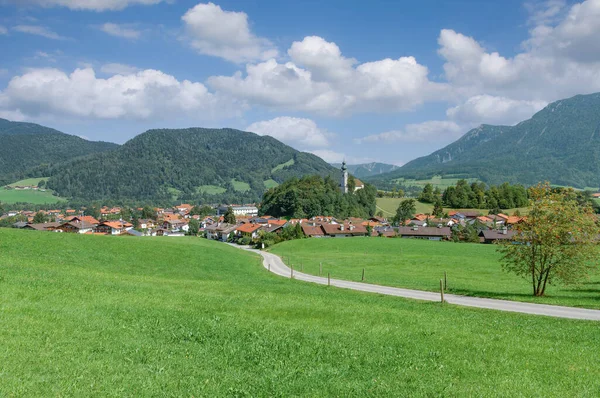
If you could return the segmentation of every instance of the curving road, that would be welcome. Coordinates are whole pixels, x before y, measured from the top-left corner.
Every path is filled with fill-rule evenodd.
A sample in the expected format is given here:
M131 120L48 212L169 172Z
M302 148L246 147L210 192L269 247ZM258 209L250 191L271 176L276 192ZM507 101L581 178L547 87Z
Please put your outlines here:
M600 310L585 309L579 308L519 302L504 300L482 298L445 294L444 298L446 302L456 305L536 315L574 319L600 321ZM399 288L349 281L330 279L330 285L335 287L360 291L427 301L441 301L440 294L432 292ZM263 266L271 272L280 276L290 278L291 271L280 258L274 254L236 245L231 245L239 248L259 254L263 257ZM315 283L323 285L328 285L328 277L319 277L298 272L294 269L293 278L302 281Z

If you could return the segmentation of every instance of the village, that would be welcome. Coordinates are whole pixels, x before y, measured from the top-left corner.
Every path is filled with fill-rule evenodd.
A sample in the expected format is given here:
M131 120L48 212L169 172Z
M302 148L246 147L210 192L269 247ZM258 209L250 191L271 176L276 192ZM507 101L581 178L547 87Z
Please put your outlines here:
M452 239L453 233L457 228L470 226L476 229L481 243L492 243L496 241L511 239L514 234L513 227L521 221L521 217L502 214L486 215L476 211L450 211L447 218L435 218L427 214L418 214L395 227L387 218L375 216L368 219L355 218L339 219L328 216L318 216L300 219L282 219L265 215L259 216L259 208L254 204L229 206L225 205L212 207L213 215L201 216L193 212L194 206L187 204L181 204L169 209L153 207L154 217L148 218L131 217L125 220L122 216L122 207L104 207L100 209L100 219L87 215L85 209L79 209L27 211L9 211L0 216L0 220L13 218L22 220L12 224L12 227L28 230L96 235L129 236L154 236L177 237L192 235L225 242L237 241L245 238L244 242L255 241L264 233L280 234L286 227L300 225L303 236L308 238L395 237L439 241ZM229 210L235 216L235 223L226 221L226 214ZM36 223L35 218L41 214L50 222ZM133 211L141 212L144 208L138 208ZM196 229L189 227L195 225Z

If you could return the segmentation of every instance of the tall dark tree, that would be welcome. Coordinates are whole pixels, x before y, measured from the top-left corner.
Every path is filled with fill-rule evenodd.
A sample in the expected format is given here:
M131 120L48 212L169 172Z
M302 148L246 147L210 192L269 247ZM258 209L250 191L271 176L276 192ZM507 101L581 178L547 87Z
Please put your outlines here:
M438 196L435 200L433 210L433 214L434 216L439 218L443 217L444 211L441 198L439 197Z
M397 209L395 217L393 218L393 222L398 225L405 225L407 220L409 220L413 218L416 212L416 203L414 199L408 199L401 202Z
M48 221L47 217L44 213L40 212L38 212L34 215L33 222L34 223L44 223Z
M228 207L228 208L225 214L224 215L224 222L227 223L232 224L236 224L237 222L235 215L233 211L232 207Z

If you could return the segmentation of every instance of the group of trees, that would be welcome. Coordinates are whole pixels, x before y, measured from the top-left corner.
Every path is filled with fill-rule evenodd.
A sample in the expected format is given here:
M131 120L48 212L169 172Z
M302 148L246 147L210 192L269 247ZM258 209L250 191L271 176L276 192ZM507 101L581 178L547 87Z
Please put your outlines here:
M456 186L451 186L445 189L441 198L443 204L448 207L455 208L497 209L507 209L511 208L524 207L528 205L528 193L526 188L521 185L512 185L505 183L498 186L487 187L485 183L479 182L474 182L470 184L463 179L457 182Z
M266 192L263 197L260 214L267 214L275 217L308 218L319 215L332 216L339 218L356 217L367 218L375 214L376 206L376 191L374 187L368 184L362 189L355 192L351 191L346 194L342 193L338 185L331 177L307 176L299 179L293 178L286 181L281 185Z

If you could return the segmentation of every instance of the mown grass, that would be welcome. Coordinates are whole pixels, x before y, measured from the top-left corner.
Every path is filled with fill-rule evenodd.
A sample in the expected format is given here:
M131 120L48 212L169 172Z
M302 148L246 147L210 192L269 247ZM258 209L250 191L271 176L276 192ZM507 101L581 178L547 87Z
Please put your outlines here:
M364 267L367 282L384 285L431 291L439 291L439 281L447 272L449 293L464 295L497 298L522 301L600 309L600 273L594 274L591 279L578 286L550 286L544 298L533 298L531 284L524 279L501 271L500 256L494 245L426 241L410 239L370 238L349 238L347 239L310 239L290 241L274 246L272 252L285 258L286 262L291 261L295 269L303 268L304 272L316 275L319 273L319 263L322 262L324 275L329 272L333 278L360 281Z
M225 188L213 185L202 185L197 188L197 192L201 193L212 194L212 195L221 194L225 192L226 190Z
M270 396L386 396L597 396L600 392L600 335L597 323L530 316L457 307L354 292L299 282L271 275L259 265L257 257L218 243L195 238L124 238L0 230L0 396L196 396L221 397Z
M42 204L53 204L66 201L66 199L59 197L53 195L53 190L38 191L40 190L24 190L6 189L2 187L0 190L0 202L10 204L19 203Z
M49 178L50 177L38 177L36 178L32 178L21 180L7 185L10 186L37 186L40 181L42 181L46 182Z
M278 165L274 167L271 171L271 173L274 173L287 167L291 166L295 164L295 160L293 158L288 161L284 163Z
M394 216L398 207L402 201L406 200L406 198L377 198L376 201L377 211L382 211L386 217ZM433 211L433 204L423 203L416 201L416 213L431 214ZM460 209L444 208L444 210L448 212L453 210L460 211L477 211L484 215L488 214L490 210L484 209ZM503 210L504 213L510 215L514 214L518 210L523 215L527 214L528 208L516 208Z
M440 189L444 189L450 186L455 186L459 180L463 178L453 178L449 176L445 178L441 176L433 176L432 178L419 180L401 178L393 180L395 182L404 186L413 187L423 187L427 184L431 184L435 187L439 187ZM464 178L470 184L474 182L479 182L478 178Z
M232 182L231 180L234 190L235 190L239 192L245 192L250 190L250 186L248 183L241 181L235 180L237 179L232 179Z
M267 189L274 188L280 185L279 184L277 181L276 181L272 179L269 179L264 181L264 184Z

